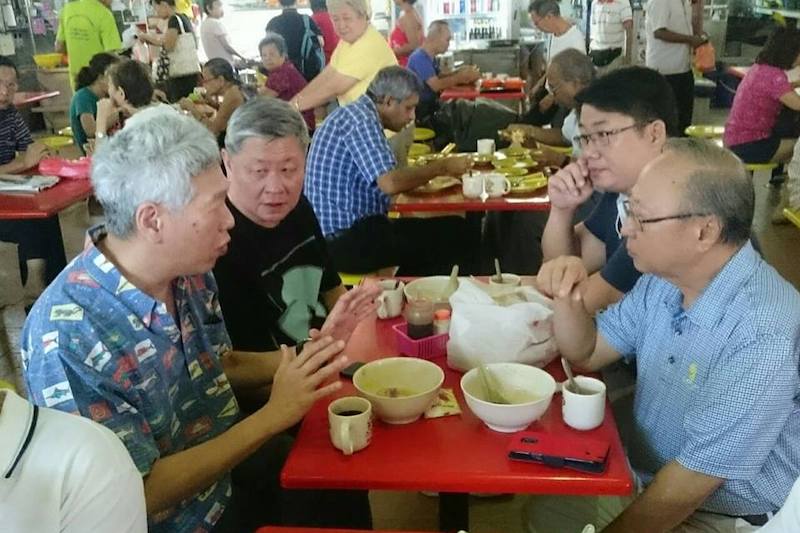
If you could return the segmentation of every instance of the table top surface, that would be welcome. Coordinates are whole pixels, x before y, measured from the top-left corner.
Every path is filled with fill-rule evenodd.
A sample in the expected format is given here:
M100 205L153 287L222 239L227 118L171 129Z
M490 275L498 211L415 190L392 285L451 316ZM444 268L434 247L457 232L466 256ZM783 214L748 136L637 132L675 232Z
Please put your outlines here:
M423 490L446 492L530 493L545 494L630 494L632 481L616 425L609 406L602 426L590 431L576 431L565 425L561 416L561 399L557 394L542 418L530 426L529 430L546 432L577 439L600 439L611 443L607 469L604 474L591 474L508 460L506 450L512 435L491 431L468 409L459 385L461 373L447 368L444 358L433 360L445 370L445 388L453 388L462 410L462 415L422 420L407 425L394 426L375 420L371 445L351 456L345 456L331 445L328 434L327 407L332 398L319 400L305 417L295 443L282 472L282 484L288 488ZM344 353L353 361L367 361L398 354L391 328L400 318L386 320L366 320L357 327ZM348 380L336 396L354 395L356 391ZM551 364L547 369L560 381L565 379L559 365Z
M14 98L14 105L18 107L32 104L44 100L61 95L59 91L30 91L28 92L16 92Z
M521 100L525 98L525 94L523 89L507 90L485 90L483 91L476 89L474 85L460 85L443 90L440 96L440 100L465 99L469 99L484 98L496 100Z
M35 194L0 194L0 220L19 219L32 219L45 218L56 214L70 206L89 197L93 190L90 179L68 179L62 178L57 184L50 188Z
M403 193L396 196L389 210L402 213L425 212L497 211L546 211L551 209L546 187L532 193L523 195L513 194L495 198L489 198L485 203L478 198L465 198L459 186L455 186L449 189L433 194L415 194Z

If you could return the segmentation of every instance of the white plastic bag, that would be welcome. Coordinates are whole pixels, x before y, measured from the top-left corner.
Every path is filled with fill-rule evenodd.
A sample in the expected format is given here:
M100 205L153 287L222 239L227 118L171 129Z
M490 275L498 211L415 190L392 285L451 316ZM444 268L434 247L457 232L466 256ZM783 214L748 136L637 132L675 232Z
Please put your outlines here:
M470 280L461 280L459 288L450 298L452 312L447 360L450 367L462 371L466 371L480 364L499 362L517 362L543 367L554 358L557 352L552 330L552 302L529 286L496 289L486 286L482 287Z

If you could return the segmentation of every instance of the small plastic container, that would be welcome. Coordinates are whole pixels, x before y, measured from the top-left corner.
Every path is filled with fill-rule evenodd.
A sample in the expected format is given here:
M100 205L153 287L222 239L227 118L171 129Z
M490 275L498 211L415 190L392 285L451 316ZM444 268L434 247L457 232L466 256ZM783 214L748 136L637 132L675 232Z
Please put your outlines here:
M396 337L398 351L403 355L425 359L432 359L443 356L447 354L447 344L449 337L448 333L426 337L421 339L412 339L407 334L407 323L403 322L392 326Z
M451 311L447 309L440 309L435 311L433 325L434 335L439 335L449 333L451 315Z
M433 326L434 310L432 301L424 299L409 300L404 315L407 322L407 336L415 340L429 337L433 335Z

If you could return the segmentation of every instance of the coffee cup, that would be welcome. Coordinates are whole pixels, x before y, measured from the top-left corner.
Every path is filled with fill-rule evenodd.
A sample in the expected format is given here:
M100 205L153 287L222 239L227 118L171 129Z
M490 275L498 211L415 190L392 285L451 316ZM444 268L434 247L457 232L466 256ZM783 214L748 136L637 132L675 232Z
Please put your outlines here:
M484 176L486 183L486 188L487 194L491 197L499 197L509 193L511 189L510 181L502 175L498 174L488 174Z
M370 442L372 430L372 405L366 398L351 396L337 399L330 403L328 409L329 431L331 441L334 447L340 450L347 456L366 447Z
M473 175L464 175L462 178L462 192L464 197L469 198L476 198L480 197L483 190L483 176L479 174L475 174Z
M383 290L378 299L378 305L377 314L380 319L392 318L400 315L403 307L404 289L404 283L393 280L383 280L378 283Z
M494 139L477 139L477 153L480 155L493 155L495 151L495 143Z
M597 379L585 376L576 376L574 379L579 388L577 392L569 389L569 381L565 381L562 385L562 415L565 423L576 430L588 430L593 429L601 425L604 419L606 399L606 387L604 383Z

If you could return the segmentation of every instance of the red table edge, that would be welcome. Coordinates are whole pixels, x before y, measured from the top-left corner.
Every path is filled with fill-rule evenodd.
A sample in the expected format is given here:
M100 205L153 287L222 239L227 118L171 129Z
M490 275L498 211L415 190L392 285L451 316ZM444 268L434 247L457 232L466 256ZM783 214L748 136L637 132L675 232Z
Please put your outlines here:
M31 105L31 104L40 102L40 101L58 96L60 95L60 91L41 92L37 91L23 91L22 94L36 94L36 96L30 97L23 100L18 101L14 101L13 104L15 107Z
M299 527L269 526L264 526L257 529L254 533L366 533L367 530L360 530L333 528L321 528ZM430 531L424 532L402 531L397 530L370 530L376 533L434 533Z
M495 100L523 100L525 96L524 90L510 91L487 91L483 92L476 90L463 90L445 89L439 96L440 100L446 101L456 99L462 99L473 100L479 98L485 98Z
M448 203L428 203L423 201L395 203L391 204L390 211L402 213L407 212L446 212L469 211L547 211L551 208L549 200L542 199L542 202L518 202L496 201L490 200L484 203L479 200Z
M35 197L38 195L46 194L54 189L57 185L50 189L34 194L0 194L0 220L23 220L48 218L57 214L71 206L90 197L93 193L93 189L90 180L70 180L61 178L65 181L84 181L89 184L89 187L78 195L63 199L56 197L59 201L53 202L48 211L38 210ZM27 206L16 206L10 209L3 208L3 198L15 198L22 197L30 200L31 205Z

